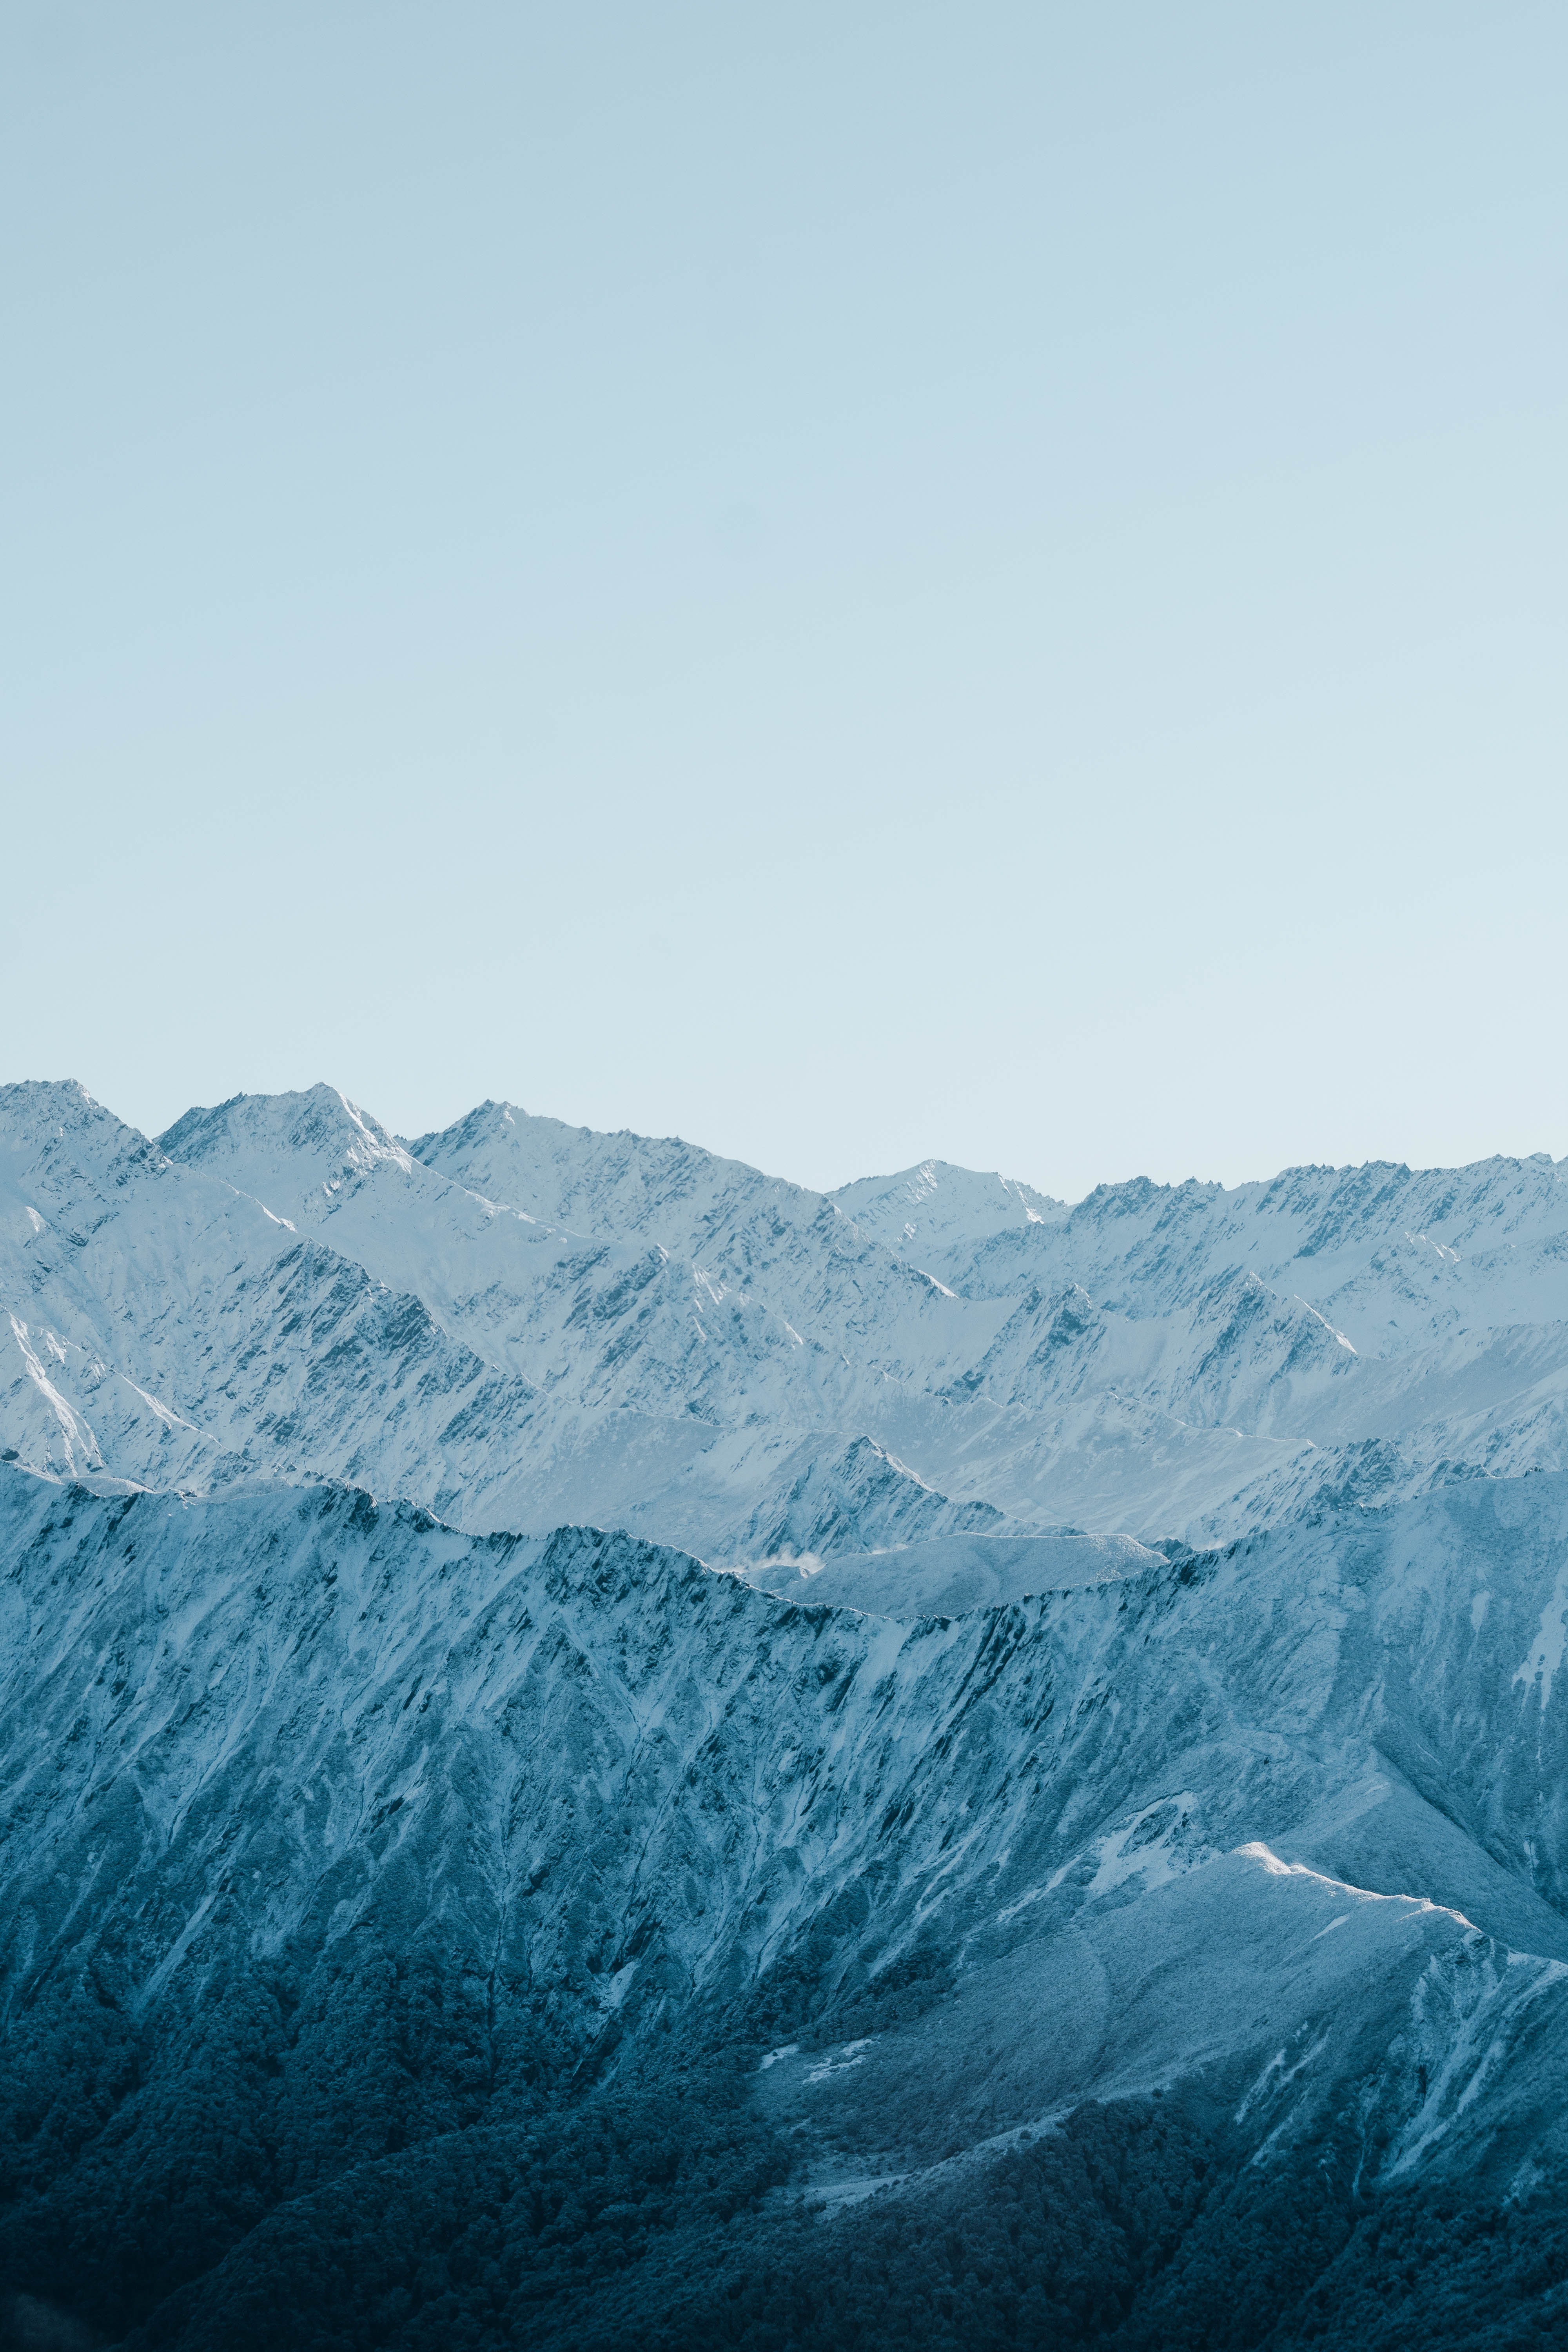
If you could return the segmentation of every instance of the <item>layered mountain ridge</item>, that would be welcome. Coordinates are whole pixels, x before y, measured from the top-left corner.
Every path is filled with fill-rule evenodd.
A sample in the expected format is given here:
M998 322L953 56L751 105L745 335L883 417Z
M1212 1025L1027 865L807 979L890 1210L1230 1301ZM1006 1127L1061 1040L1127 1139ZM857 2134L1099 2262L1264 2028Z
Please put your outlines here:
M153 1140L68 1086L0 1088L0 1256L10 1350L0 1403L0 2312L19 2346L393 2347L744 2345L1503 2346L1568 2330L1568 1191L1545 1157L1447 1171L1296 1170L1263 1186L1106 1186L1078 1204L938 1161L823 1196L675 1141L594 1135L497 1103L410 1142L327 1087L191 1112Z
M330 1088L192 1111L153 1143L68 1087L0 1092L9 1366L0 1416L5 1452L31 1465L208 1491L235 1475L335 1475L423 1503L462 1525L542 1531L570 1519L605 1522L725 1561L784 1551L858 1551L936 1535L1086 1525L1149 1539L1222 1540L1290 1515L1315 1494L1394 1500L1465 1467L1501 1475L1568 1464L1568 1187L1550 1159L1484 1162L1462 1171L1296 1170L1265 1186L1104 1187L1070 1210L1023 1187L935 1164L821 1196L675 1141L595 1136L493 1103L407 1146ZM385 1409L361 1420L367 1382L384 1391Z

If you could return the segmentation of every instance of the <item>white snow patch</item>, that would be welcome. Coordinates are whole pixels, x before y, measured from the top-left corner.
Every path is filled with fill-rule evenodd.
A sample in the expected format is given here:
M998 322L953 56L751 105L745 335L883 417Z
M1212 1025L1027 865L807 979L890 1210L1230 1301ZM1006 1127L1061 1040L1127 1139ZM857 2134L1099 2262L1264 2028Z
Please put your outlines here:
M1512 1678L1514 1685L1526 1686L1540 1678L1542 1712L1549 1704L1552 1682L1562 1665L1567 1632L1564 1614L1568 1612L1568 1565L1558 1572L1551 1596L1542 1614L1539 1630L1530 1651Z
M1296 2079L1328 2045L1330 2036L1324 2032L1293 2065L1287 2065L1287 2053L1282 2047L1266 2063L1243 2097L1236 2113L1235 2121L1239 2126L1258 2098L1271 2091L1284 2087ZM1255 2164L1264 2152L1260 2148L1253 2158ZM1270 2134L1270 2140L1278 2135Z
M605 1995L606 2004L613 2011L621 2005L640 1965L635 1958L611 1976Z
M817 2065L809 2071L805 2078L807 2084L816 2084L831 2079L864 2063L862 2053L869 2047L874 2037L865 2037L846 2044L836 2053L830 2053Z
M1087 1891L1088 1900L1110 1891L1131 1878L1142 1875L1149 1888L1167 1884L1194 1865L1177 1843L1198 1809L1198 1799L1188 1791L1142 1809L1101 1843L1097 1872ZM1171 1817L1151 1832L1145 1826L1165 1813ZM1197 1859L1210 1859L1208 1848L1199 1848Z

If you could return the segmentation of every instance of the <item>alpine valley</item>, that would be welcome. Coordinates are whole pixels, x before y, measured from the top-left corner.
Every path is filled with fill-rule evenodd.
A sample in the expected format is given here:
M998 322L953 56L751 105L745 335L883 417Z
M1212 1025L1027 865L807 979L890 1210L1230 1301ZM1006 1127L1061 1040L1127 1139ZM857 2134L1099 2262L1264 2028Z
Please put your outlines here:
M938 1161L821 1195L678 1141L594 1133L489 1102L447 1130L405 1141L328 1087L195 1109L151 1140L68 1083L0 1090L0 2327L58 2352L604 2352L910 2347L1496 2347L1568 2339L1568 1161L1294 1169L1265 1184L1105 1185L1076 1205Z

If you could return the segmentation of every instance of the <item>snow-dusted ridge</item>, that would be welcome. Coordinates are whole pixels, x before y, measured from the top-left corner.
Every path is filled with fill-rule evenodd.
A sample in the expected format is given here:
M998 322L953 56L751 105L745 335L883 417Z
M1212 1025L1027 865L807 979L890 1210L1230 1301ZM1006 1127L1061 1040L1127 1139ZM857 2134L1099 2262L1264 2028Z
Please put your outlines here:
M325 2188L481 2140L506 2178L536 2126L721 2061L777 2160L776 2213L987 2195L998 2165L1101 2102L1168 2100L1242 2178L1334 2179L1357 2209L1414 2183L1513 2201L1568 2178L1568 1192L1546 1159L1437 1172L1297 1170L1265 1186L1107 1187L1074 1206L937 1161L826 1197L672 1140L596 1136L496 1103L411 1144L328 1087L192 1111L153 1142L69 1086L0 1088L0 2266L110 2323L118 2247L153 2248L141 2316L183 2352L239 2343L227 2265L253 2243L266 2284Z
M349 1476L479 1528L604 1519L720 1559L853 1552L984 1530L1020 1537L1069 1523L1098 1532L1218 1541L1324 1498L1371 1501L1417 1492L1465 1467L1500 1476L1568 1463L1568 1190L1547 1158L1447 1171L1296 1170L1265 1186L1105 1187L1070 1210L1022 1185L933 1163L825 1197L673 1140L597 1136L494 1102L410 1145L329 1087L190 1112L153 1144L68 1086L0 1089L0 1274L5 1278L0 1450L34 1467L205 1489L254 1471Z
M600 2042L735 2014L807 1948L824 1990L858 1990L872 2038L834 2097L859 2100L912 2164L936 2127L982 2139L1075 2099L1200 2078L1296 2140L1352 2114L1374 2083L1382 2169L1438 2149L1470 2167L1554 2137L1568 2081L1568 1844L1561 1801L1568 1692L1515 1672L1568 1585L1568 1479L1469 1485L1339 1528L1289 1531L1000 1608L903 1622L829 1607L795 1609L673 1552L600 1531L477 1538L347 1488L266 1486L211 1501L99 1496L10 1469L0 1474L5 1637L0 1742L8 1826L0 1845L0 1973L12 2003L65 2002L85 1966L118 2012L177 2050L214 1989L268 1953L327 1984L365 1940L393 1938L520 1989L548 1984L551 2043L577 2066ZM936 2009L879 2022L878 1990L921 1953L940 1955ZM826 2081L802 2057L768 2070L768 2098L807 2117ZM1050 2032L995 2031L1051 1985ZM1492 1606L1477 1629L1471 1598L1483 1578Z

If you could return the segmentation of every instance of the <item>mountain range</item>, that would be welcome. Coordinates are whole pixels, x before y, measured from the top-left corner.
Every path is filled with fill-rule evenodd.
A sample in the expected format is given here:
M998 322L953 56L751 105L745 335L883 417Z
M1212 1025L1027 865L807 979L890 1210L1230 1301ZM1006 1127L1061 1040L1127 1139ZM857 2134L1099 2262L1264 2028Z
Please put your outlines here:
M0 1088L0 2262L16 2343L142 2347L991 2344L1491 2346L1568 2340L1568 1169L1542 1155L1447 1171L1300 1168L1258 1185L1105 1185L1075 1204L940 1161L818 1194L678 1141L596 1134L489 1102L444 1132L404 1140L329 1087L195 1110L149 1139L68 1084Z

